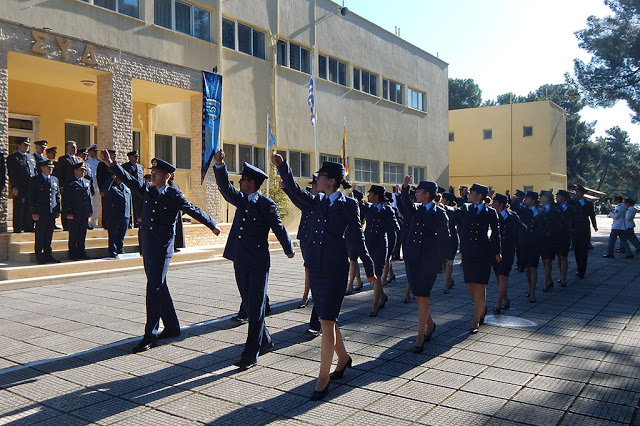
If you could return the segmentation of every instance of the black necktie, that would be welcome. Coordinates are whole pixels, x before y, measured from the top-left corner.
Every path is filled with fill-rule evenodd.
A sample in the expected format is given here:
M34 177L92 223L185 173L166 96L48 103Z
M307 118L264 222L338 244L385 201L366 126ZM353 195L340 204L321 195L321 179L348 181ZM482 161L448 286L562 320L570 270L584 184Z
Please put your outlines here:
M476 205L472 206L469 210L471 213L476 214L477 214L478 209Z

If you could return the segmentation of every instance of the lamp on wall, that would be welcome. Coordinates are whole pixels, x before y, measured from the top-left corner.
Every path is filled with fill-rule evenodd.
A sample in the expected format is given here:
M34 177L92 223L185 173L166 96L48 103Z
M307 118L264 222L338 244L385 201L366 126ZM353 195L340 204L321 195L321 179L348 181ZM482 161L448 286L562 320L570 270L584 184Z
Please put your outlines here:
M81 83L86 86L93 86L95 83L95 81L91 80L81 80Z

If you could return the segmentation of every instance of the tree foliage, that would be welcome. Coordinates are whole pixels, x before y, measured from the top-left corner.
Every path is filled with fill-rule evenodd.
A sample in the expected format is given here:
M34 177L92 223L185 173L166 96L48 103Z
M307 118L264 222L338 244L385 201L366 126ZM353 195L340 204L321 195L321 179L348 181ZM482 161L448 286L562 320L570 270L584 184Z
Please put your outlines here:
M468 108L472 108L481 106L482 100L482 92L479 87L474 81L473 79L453 79L449 78L449 110Z
M592 55L591 60L587 63L579 59L574 59L574 69L576 80L584 94L586 101L593 106L611 107L619 100L626 101L628 105L634 114L632 118L635 123L640 122L640 0L605 0L605 4L613 11L613 15L602 18L591 16L587 19L587 28L576 32L580 47Z

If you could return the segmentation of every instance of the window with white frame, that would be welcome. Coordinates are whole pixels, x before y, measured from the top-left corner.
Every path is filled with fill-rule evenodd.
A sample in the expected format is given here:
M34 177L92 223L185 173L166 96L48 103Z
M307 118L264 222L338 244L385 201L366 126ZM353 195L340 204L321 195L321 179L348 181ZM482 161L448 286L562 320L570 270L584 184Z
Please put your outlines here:
M407 92L407 103L409 107L420 111L427 111L424 103L424 93L415 90L408 87Z
M288 162L290 166L292 173L294 177L311 177L311 154L298 151L288 151Z
M389 184L398 184L403 183L404 177L404 166L403 164L384 162L383 165L383 182Z
M425 179L426 172L424 167L410 166L408 166L407 170L408 168L407 174L411 176L412 176L412 184L416 184L421 181L424 181Z
M492 138L492 129L483 129L483 140L491 140Z
M355 158L355 180L360 182L379 183L379 162L377 161L363 159L359 159Z
M319 69L318 74L319 78L331 81L340 85L347 86L347 64L334 58L319 53L318 58L318 63Z
M191 169L191 142L190 138L181 136L163 134L155 133L154 143L155 157L166 161L175 165L177 169L182 169L187 170Z
M222 34L223 46L262 59L266 59L265 33L249 25L227 18L223 18L222 27Z
M320 164L321 164L326 161L340 163L342 163L342 157L337 155L325 154L320 154L319 157Z
M135 18L140 18L140 0L80 0L87 3L104 8Z
M225 162L228 172L235 173L237 172L237 147L235 144L223 143L223 150L225 154Z
M383 98L402 105L403 103L403 85L400 84L391 80L383 79Z
M353 72L354 89L377 96L378 95L377 88L377 75L365 70L354 67Z
M302 46L292 42L284 40L277 40L277 64L286 67L309 74L311 74L311 54L310 50Z
M248 145L238 144L238 156L239 166L238 170L242 170L242 164L246 162L266 172L265 157L265 148L257 147Z
M523 126L523 137L532 137L533 135L533 126Z
M365 192L366 194L366 186L361 184L355 184L357 185L353 185L353 189L359 191L364 194Z
M154 21L156 25L207 41L211 41L211 15L209 11L182 0L155 0L154 7Z
M81 123L65 122L65 141L75 141L78 148L85 148L97 141L97 126L94 124L85 124Z

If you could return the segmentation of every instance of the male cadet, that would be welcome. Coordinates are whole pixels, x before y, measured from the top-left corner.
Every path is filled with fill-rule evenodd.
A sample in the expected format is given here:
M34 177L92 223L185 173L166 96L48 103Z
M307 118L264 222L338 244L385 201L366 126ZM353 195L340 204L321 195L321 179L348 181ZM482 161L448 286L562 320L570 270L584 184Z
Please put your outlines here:
M144 168L139 163L139 155L137 150L133 150L127 154L129 161L122 164L122 168L130 174L133 178L137 179L140 184L144 184ZM142 199L139 197L134 197L133 202L133 227L138 227L141 220Z
M576 274L580 279L584 278L586 271L591 232L590 227L590 220L595 231L598 230L596 222L594 207L592 202L583 198L587 191L582 185L576 185L575 192L576 196L572 203L575 208L573 243L575 257L577 268Z
M52 256L51 244L53 232L55 228L55 220L60 214L60 191L58 179L52 175L54 168L54 160L44 159L38 163L40 171L35 177L31 178L29 199L32 218L35 223L35 248L36 260L38 264L53 263L61 262Z
M9 180L12 189L13 199L13 233L28 232L33 232L34 226L30 211L28 198L30 182L31 178L36 175L36 165L33 156L28 154L30 143L30 138L26 137L17 137L16 144L17 151L9 155L6 160Z
M80 148L77 155L80 159L85 165L85 173L84 178L87 182L89 186L92 199L95 194L95 190L93 184L94 179L92 170L87 165L86 161L88 158L88 148ZM90 224L88 229L94 229ZM93 207L93 201L92 203L92 209Z
M220 232L215 221L207 214L189 202L181 191L167 185L170 175L175 171L175 167L165 161L154 158L152 162L151 183L141 184L114 161L107 150L102 150L100 160L134 193L143 198L142 219L139 231L141 235L144 268L147 279L146 300L146 322L144 336L132 349L133 353L144 352L158 345L156 340L180 336L180 327L173 303L167 285L166 276L169 264L174 252L175 224L178 210L181 210L206 226L217 236ZM154 333L161 318L165 328L158 336Z
M111 179L112 175L105 163L101 162L97 167L96 172L96 179L97 185L101 199L102 208L101 213L102 227L107 230L107 225L108 219L104 213L105 194L104 187L107 182ZM116 155L116 150L110 149L107 151L112 162L115 161ZM96 216L98 213L96 211Z
M123 248L125 236L129 225L129 221L132 213L131 191L127 186L123 184L122 180L115 175L112 180L105 185L105 215L110 218L107 225L108 235L108 246L109 256L114 258L119 254L124 253Z
M242 303L248 315L248 333L243 353L240 360L234 364L242 370L255 366L259 355L264 353L274 346L265 324L265 300L270 262L268 237L269 229L273 230L288 257L293 259L294 255L292 243L286 230L281 221L276 204L270 199L261 195L259 188L268 176L261 170L245 162L243 166L242 176L239 182L240 191L236 190L229 181L226 166L224 162L225 156L224 151L219 151L214 155L215 164L214 171L219 189L224 198L237 209L224 252L223 257L233 261L237 285L242 299Z
M97 168L101 161L97 157L98 152L96 144L92 144L87 149L87 154L88 156L85 161L85 166L87 170L90 171L92 178L91 186L92 192L92 210L97 213L92 216L89 223L89 229L93 229L98 226L98 213L100 209L101 198L99 189L97 185Z
M45 153L48 143L48 141L44 140L39 140L34 142L35 151L33 154L34 159L36 163L37 169L37 173L40 173L40 169L38 165L41 162L46 160Z
M89 219L93 213L91 205L91 200L89 184L84 178L85 172L85 166L83 161L73 165L74 178L67 181L62 192L62 197L64 216L66 216L69 235L68 245L69 249L69 258L72 260L90 259L85 250L85 242Z
M77 145L75 141L67 141L65 144L65 155L59 157L54 172L59 181L62 193L64 193L67 182L75 179L74 166L80 162L80 158L76 156L77 152ZM61 219L64 231L68 231L68 222L67 215L63 214Z
M459 192L460 196L457 200L458 207L465 203L468 203L468 187L463 185L459 187Z

